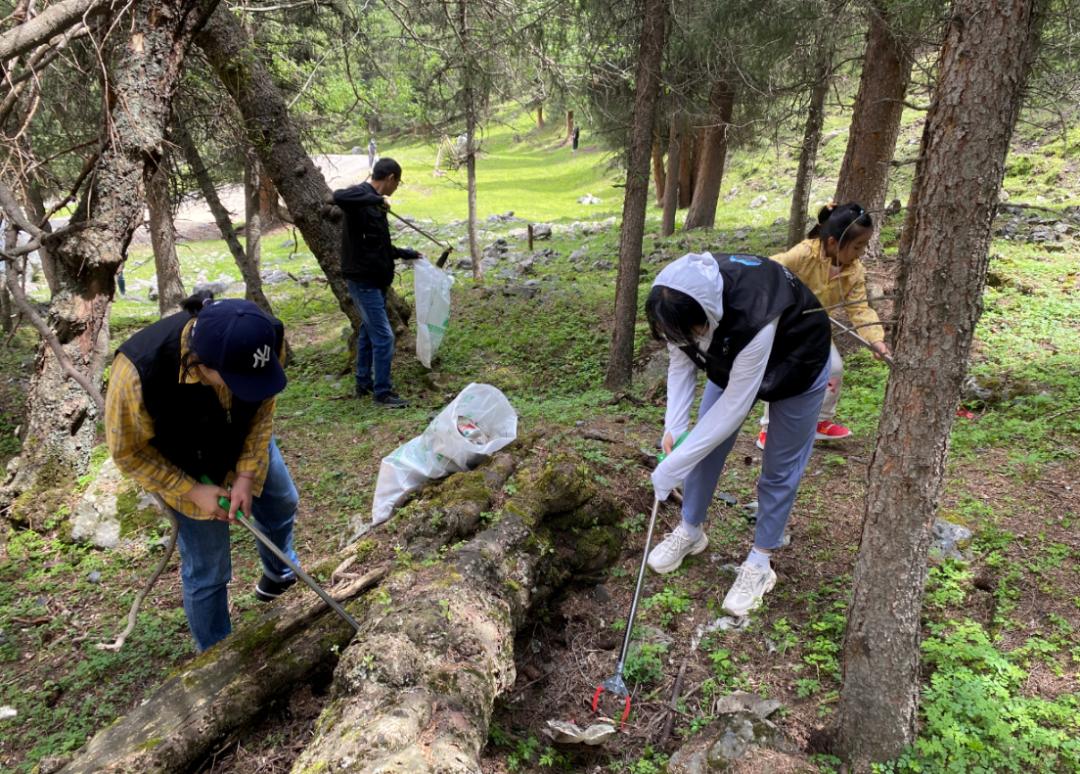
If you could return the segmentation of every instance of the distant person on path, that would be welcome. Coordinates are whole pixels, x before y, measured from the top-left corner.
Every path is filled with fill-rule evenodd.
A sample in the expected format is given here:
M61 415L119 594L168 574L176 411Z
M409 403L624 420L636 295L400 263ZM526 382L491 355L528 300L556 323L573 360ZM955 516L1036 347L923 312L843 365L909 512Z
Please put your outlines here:
M373 170L375 164L377 148L375 138L371 137L368 144L368 169Z
M386 312L386 295L394 276L394 260L415 260L423 257L415 250L395 247L391 242L387 213L390 206L390 197L401 183L401 166L392 158L381 158L374 166L370 181L334 192L333 201L345 214L345 224L342 233L341 267L352 299L362 318L362 323L357 340L355 387L357 398L373 394L375 403L386 408L404 408L409 404L394 391L391 380L391 366L395 349L395 337Z
M575 126L572 136L572 152L576 152L579 146L580 132L580 126Z
M675 488L683 484L682 522L648 556L649 567L661 574L675 571L686 556L703 552L709 543L703 527L725 460L734 445L740 427L757 399L773 401L773 434L765 450L758 490L759 505L754 543L721 607L734 616L744 616L757 607L778 579L769 562L772 551L782 546L790 512L813 446L814 430L828 379L830 328L826 315L802 313L819 305L817 299L791 272L776 262L750 255L689 254L667 265L657 277L645 304L652 337L667 343L670 359L667 381L667 404L662 445L667 456L651 474L656 497L664 501ZM695 425L675 449L675 442L688 428L699 368L708 376Z
M789 250L771 257L792 271L816 296L824 308L848 302L846 306L833 308L820 314L836 315L842 311L859 334L873 344L873 356L880 360L891 354L878 315L869 304L865 278L865 268L860 259L873 234L872 218L859 204L852 202L837 206L831 202L819 211L818 222L808 233L808 238ZM815 440L838 440L850 436L850 431L846 426L833 422L842 384L843 361L834 342L831 346L829 381L816 430ZM769 422L769 409L766 405L757 442L759 448L765 448Z
M251 517L278 547L296 562L292 541L298 494L272 435L276 395L284 389L287 380L279 359L283 350L284 325L245 299L228 299L206 304L198 294L184 301L184 310L143 328L120 346L112 366L106 398L105 426L108 448L119 470L148 491L159 495L171 509L178 523L184 608L198 652L207 649L231 633L227 585L231 581L230 524L238 510ZM263 574L254 591L261 601L272 601L297 581L294 572L260 544ZM227 510L218 505L219 496L230 500ZM214 483L199 483L204 475Z

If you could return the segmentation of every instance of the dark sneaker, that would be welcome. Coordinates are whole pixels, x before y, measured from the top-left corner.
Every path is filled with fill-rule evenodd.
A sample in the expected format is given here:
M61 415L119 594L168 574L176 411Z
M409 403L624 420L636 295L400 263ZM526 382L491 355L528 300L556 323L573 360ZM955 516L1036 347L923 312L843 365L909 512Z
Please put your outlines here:
M274 600L296 583L296 578L292 577L283 581L277 581L264 574L255 587L255 594L260 601L269 602Z
M369 387L365 387L357 385L355 388L355 396L358 398L364 398L368 396L372 395L373 390Z
M408 406L408 402L393 392L391 392L384 395L375 397L373 402L385 408L394 408L392 409L404 408Z

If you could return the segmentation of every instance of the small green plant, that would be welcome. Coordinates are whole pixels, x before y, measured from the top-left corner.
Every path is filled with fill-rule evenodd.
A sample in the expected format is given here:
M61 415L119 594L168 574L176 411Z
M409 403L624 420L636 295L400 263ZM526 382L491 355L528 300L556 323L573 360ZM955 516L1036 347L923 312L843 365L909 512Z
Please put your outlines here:
M778 655L783 655L789 650L798 644L798 637L792 626L786 617L782 617L773 622L771 629L770 639Z
M927 579L924 602L928 607L942 609L961 605L967 597L968 591L973 575L964 563L949 559L939 566L931 567Z
M661 626L668 627L673 622L675 615L686 613L691 608L691 601L684 591L666 585L661 591L645 599L642 607L647 610L655 609L658 611L657 620Z
M662 657L667 651L668 645L660 643L643 643L639 646L631 649L624 666L624 675L628 683L649 686L659 683L663 677L663 664Z

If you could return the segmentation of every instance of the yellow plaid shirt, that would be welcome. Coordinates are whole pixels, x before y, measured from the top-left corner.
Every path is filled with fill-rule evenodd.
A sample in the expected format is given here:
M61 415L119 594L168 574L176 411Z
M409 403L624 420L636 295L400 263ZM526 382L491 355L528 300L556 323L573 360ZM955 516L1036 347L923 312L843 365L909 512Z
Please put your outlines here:
M118 352L113 361L106 398L106 441L118 469L148 491L159 494L170 507L187 516L198 519L207 519L185 495L198 482L163 456L150 442L155 436L154 423L144 404L141 380L137 370L128 358ZM237 473L253 473L253 496L261 495L269 464L269 444L273 430L273 415L277 397L265 400L256 412L235 471L228 476L226 483L231 483ZM225 386L213 386L222 406L226 410L231 408L232 394ZM188 351L188 339L192 325L190 321L181 332L181 357ZM186 383L202 383L195 369L185 377L181 369L177 380Z
M876 312L868 304L864 265L857 259L843 269L835 276L830 277L831 261L823 251L821 241L815 238L805 240L787 251L770 257L789 269L812 291L825 308L847 301L858 302L836 309L831 309L828 313L835 316L842 309L859 334L872 343L883 342L885 337Z

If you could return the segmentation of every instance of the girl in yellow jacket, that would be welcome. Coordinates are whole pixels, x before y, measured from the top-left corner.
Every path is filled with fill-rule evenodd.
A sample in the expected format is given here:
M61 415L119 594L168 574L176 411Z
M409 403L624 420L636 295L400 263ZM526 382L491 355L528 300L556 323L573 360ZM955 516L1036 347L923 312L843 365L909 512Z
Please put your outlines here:
M869 214L856 202L837 206L831 202L819 212L817 225L807 234L808 238L789 250L770 257L786 267L814 293L824 308L843 303L847 305L830 309L826 313L834 315L843 310L858 333L872 344L874 356L880 360L890 354L878 316L868 303L864 267L860 260L873 234L873 223ZM830 376L817 427L816 440L837 440L851 435L849 428L833 422L842 382L842 360L833 342L830 359ZM768 425L768 408L766 404L757 446L763 449L766 441Z

